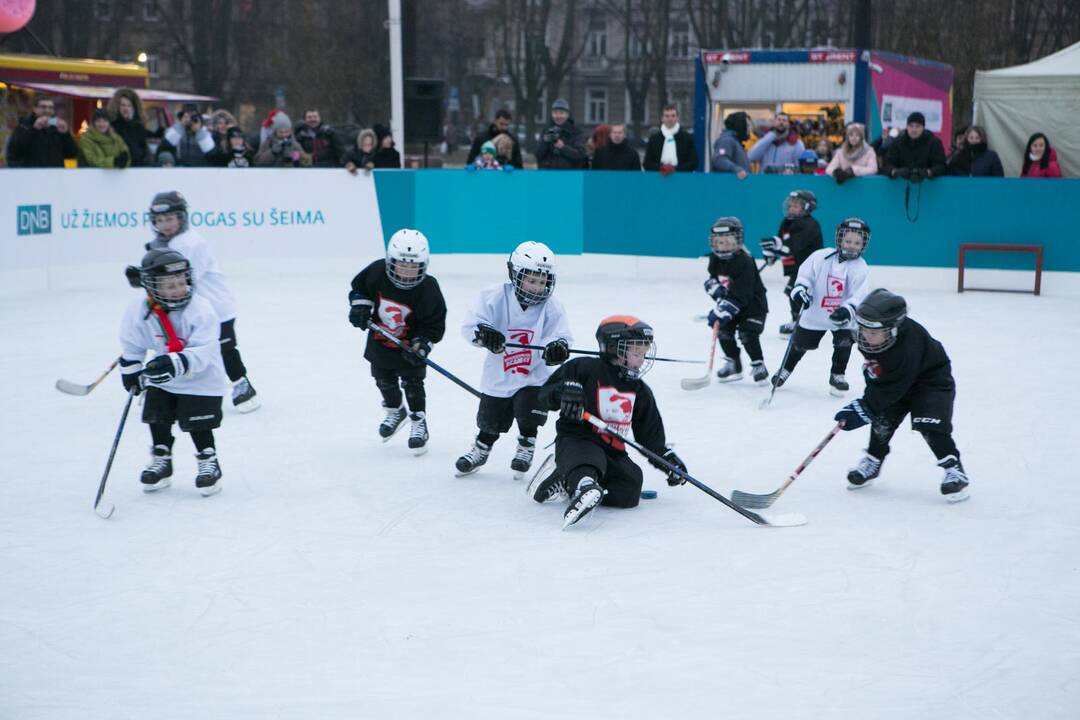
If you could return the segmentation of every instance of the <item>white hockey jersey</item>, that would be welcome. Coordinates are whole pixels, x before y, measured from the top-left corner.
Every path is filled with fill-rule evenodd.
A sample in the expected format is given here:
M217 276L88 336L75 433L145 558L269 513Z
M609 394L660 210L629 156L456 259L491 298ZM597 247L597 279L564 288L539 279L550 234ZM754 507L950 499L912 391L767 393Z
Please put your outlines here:
M524 311L516 298L512 284L508 282L484 289L461 325L462 335L472 344L478 324L488 324L503 333L507 342L544 346L561 338L571 345L573 340L564 308L554 296L540 304L526 307ZM541 386L556 369L544 363L541 351L507 347L501 355L486 351L480 388L487 395L504 398L513 396L522 387Z
M189 370L186 376L176 378L167 383L150 385L175 394L210 396L222 396L230 383L224 370L219 341L220 321L208 301L194 294L186 308L167 313L176 334L184 343L183 353L189 361ZM154 314L150 313L146 295L129 303L123 318L120 331L121 354L124 361L141 363L124 368L129 372L138 371L149 353L152 358L167 352L165 332Z
M234 319L236 315L234 297L226 285L224 276L205 239L190 228L165 242L159 237L150 243L151 248L171 249L179 252L191 263L195 294L207 298L222 323Z
M851 313L851 319L845 327L853 330L856 326L854 319L855 308L869 292L869 267L862 258L841 262L838 251L834 248L825 248L814 251L801 265L795 284L801 284L808 288L811 296L811 303L800 316L799 325L809 330L828 330L841 329L829 320L829 315L841 306L847 306Z

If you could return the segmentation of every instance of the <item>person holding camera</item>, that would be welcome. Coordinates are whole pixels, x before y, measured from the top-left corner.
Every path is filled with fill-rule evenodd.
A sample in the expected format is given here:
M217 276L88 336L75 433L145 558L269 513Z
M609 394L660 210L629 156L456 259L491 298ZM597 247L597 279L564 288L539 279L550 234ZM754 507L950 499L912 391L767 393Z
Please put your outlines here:
M90 125L79 139L78 164L80 168L87 167L108 169L129 167L131 160L130 152L125 142L112 128L108 111L102 107L93 112Z
M551 108L551 124L542 135L536 151L538 169L561 169L580 170L587 168L587 156L585 150L584 136L576 126L571 116L569 103L561 98L555 101Z
M35 99L33 114L21 120L10 138L7 151L7 160L9 167L64 167L64 159L75 158L79 151L66 121L55 116L55 102L51 96L41 95Z
M158 153L167 152L172 154L178 167L203 167L209 164L208 156L214 151L214 141L210 132L205 126L200 113L196 105L190 103L184 105L177 115L177 121L165 131L163 140L159 146Z
M272 131L262 143L254 158L256 167L312 167L312 158L294 138L291 120L283 111L275 115L272 121Z
M768 132L756 142L747 154L750 163L759 163L759 173L784 173L786 168L798 168L799 160L806 148L797 129L792 126L789 115L782 112L776 114Z
M947 161L942 142L931 132L925 130L925 116L920 112L911 112L907 119L906 131L887 147L885 154L882 172L891 179L908 179L913 183L936 178L947 173Z

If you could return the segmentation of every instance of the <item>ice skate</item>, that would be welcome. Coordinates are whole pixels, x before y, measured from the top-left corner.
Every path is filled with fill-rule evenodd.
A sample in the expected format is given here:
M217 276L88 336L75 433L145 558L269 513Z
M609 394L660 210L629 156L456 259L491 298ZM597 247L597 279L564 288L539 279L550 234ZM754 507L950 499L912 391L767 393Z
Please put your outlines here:
M883 460L880 460L867 453L859 462L856 467L850 470L847 477L849 483L848 490L855 490L866 487L871 484L874 479L878 477Z
M169 487L171 483L172 468L170 448L165 445L157 445L152 448L152 458L150 462L141 474L140 481L143 487L143 491L149 493Z
M469 451L457 459L455 466L457 470L456 476L461 477L476 472L480 467L486 463L491 450L491 446L477 440Z
M758 385L762 385L766 384L769 378L769 373L763 361L752 362L752 380Z
M408 440L408 448L412 450L414 455L421 455L427 452L427 443L429 439L429 435L426 422L426 415L423 411L410 414L411 425L410 434Z
M532 494L533 500L539 503L545 503L560 500L565 500L569 498L569 493L562 475L556 470L552 470L552 472L538 484Z
M941 486L941 493L949 503L956 503L969 499L967 488L970 483L958 458L950 455L938 463L945 471Z
M525 474L531 467L534 455L536 439L519 436L517 448L514 457L511 462L511 468L514 473L514 478L517 482L523 479Z
M232 402L237 411L243 413L248 413L258 409L262 404L257 398L257 393L245 375L234 384L232 392Z
M723 383L741 380L743 376L740 364L736 359L725 357L724 363L717 372L718 381Z
M384 404L385 417L379 427L379 434L384 442L388 441L402 426L407 416L406 408L403 405L397 408L387 408Z
M832 373L829 378L830 394L835 397L843 397L850 388L850 387L843 373Z
M795 321L790 321L779 326L779 332L780 336L786 338L794 333L796 324Z
M563 529L575 524L592 511L602 500L604 492L592 478L586 477L579 481L576 493L565 511Z
M222 474L217 458L215 449L211 447L200 451L196 456L198 463L198 473L195 480L195 484L200 493L205 497L218 493L222 488L220 481Z

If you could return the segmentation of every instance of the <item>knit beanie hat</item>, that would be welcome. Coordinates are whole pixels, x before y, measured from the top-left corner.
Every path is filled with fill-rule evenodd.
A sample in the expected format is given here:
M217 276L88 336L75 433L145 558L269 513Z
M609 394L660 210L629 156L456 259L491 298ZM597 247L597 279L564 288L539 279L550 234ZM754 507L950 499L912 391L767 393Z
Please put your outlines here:
M275 115L271 124L271 129L274 130L284 129L291 130L292 126L291 120L286 113L280 112Z
M496 148L493 142L489 141L484 142L481 148L481 154L487 154L496 155L497 153Z
M925 126L925 117L923 113L916 111L911 113L910 113L907 119L907 124L911 124L913 123Z

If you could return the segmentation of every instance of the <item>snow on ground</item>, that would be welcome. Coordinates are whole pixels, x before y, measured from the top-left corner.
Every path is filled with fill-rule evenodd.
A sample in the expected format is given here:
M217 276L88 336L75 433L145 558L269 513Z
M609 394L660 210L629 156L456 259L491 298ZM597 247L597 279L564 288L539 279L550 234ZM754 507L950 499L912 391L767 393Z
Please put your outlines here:
M866 443L866 430L839 435L774 508L808 515L805 528L759 529L691 486L672 489L647 465L646 484L660 494L631 512L601 508L582 526L560 533L561 508L533 504L509 472L513 438L503 438L482 473L455 479L451 465L473 440L475 400L443 378L428 375L431 452L412 458L402 432L387 446L378 441L379 400L361 351L364 335L346 322L346 285L363 263L355 260L284 266L226 264L240 302L239 343L264 407L253 415L228 414L218 437L225 492L205 500L194 491L195 461L188 437L178 437L175 486L159 495L144 496L136 479L147 458L148 433L133 411L107 489L117 514L103 522L90 508L124 400L116 375L86 398L67 397L51 389L57 377L88 383L117 355L116 328L129 292L120 277L110 290L31 293L0 298L0 366L4 403L0 543L0 717L14 720L111 718L845 718L1074 718L1080 703L1080 493L1067 465L1075 440L1078 279L1048 273L1042 297L955 292L954 271L873 268L874 282L907 295L912 314L946 344L958 381L956 437L972 482L970 502L949 507L938 494L940 473L920 436L900 431L878 486L848 493L844 476ZM649 375L672 439L695 476L721 492L774 490L829 429L840 401L827 395L828 342L805 358L770 410L757 409L764 391L747 382L684 393L678 383L702 367L658 364ZM571 312L577 347L592 348L597 319L612 312L635 312L655 325L661 354L702 359L709 337L701 322L703 261L605 258L564 258L556 292ZM456 326L479 287L506 277L502 256L436 256L431 267L448 297L450 330L432 358L473 383L483 354L460 339ZM774 330L784 315L778 267L765 272L774 309L764 341L768 366L775 370L785 346ZM969 282L1025 285L1031 275L973 272ZM849 369L853 397L862 387L857 352ZM541 432L541 445L553 438L553 422Z

